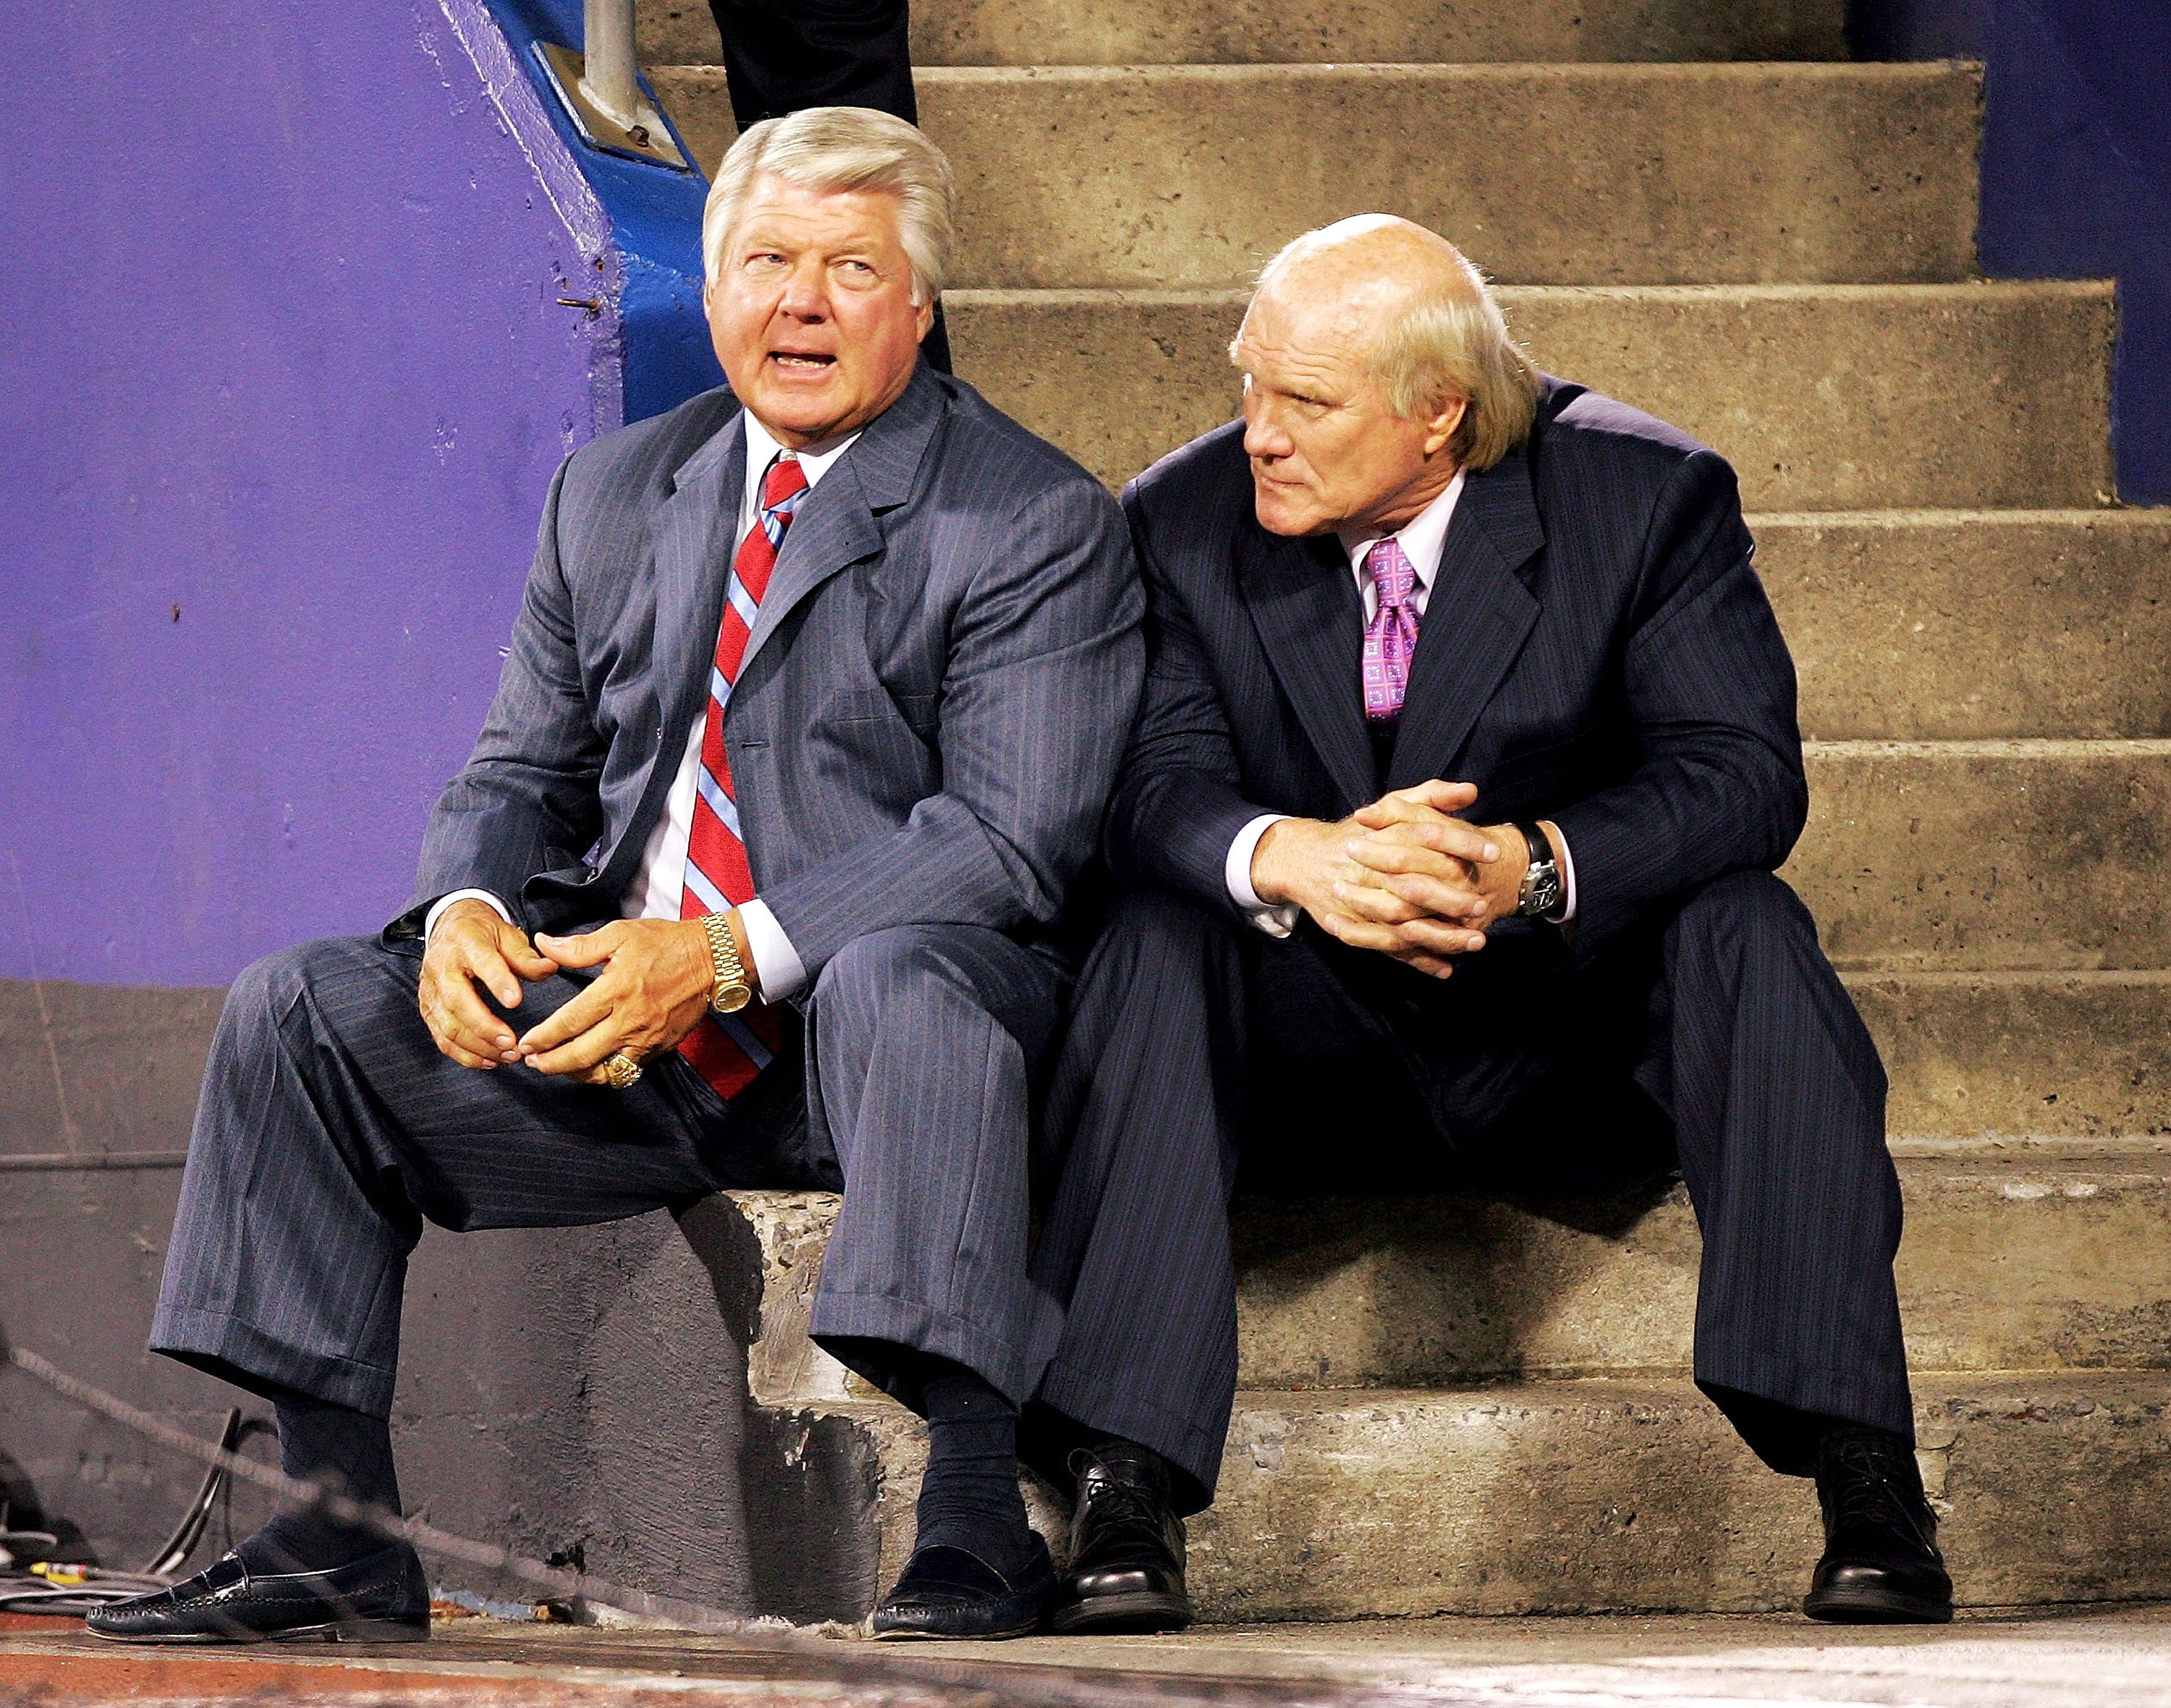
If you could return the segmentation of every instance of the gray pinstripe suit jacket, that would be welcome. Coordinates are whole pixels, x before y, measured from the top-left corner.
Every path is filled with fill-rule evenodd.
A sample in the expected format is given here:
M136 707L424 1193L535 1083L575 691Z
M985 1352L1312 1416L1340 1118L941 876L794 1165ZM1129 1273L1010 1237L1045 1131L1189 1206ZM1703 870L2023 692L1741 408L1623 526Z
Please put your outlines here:
M933 921L986 925L1028 940L1048 931L1093 845L1142 681L1141 588L1117 505L1088 473L924 362L901 399L867 428L797 510L725 713L725 734L756 886L814 978L844 943L888 927ZM737 400L721 388L576 451L553 482L508 658L482 734L430 818L411 909L386 929L388 946L416 948L427 903L456 888L485 888L508 900L528 929L564 932L616 916L705 696L743 485L744 434Z

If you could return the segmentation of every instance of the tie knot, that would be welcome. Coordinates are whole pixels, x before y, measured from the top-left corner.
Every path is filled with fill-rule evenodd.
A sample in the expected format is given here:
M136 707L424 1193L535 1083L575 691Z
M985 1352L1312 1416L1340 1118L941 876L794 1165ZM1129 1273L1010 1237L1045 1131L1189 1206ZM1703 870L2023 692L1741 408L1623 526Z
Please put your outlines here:
M1416 586L1415 569L1397 540L1391 537L1378 541L1370 549L1369 563L1380 607L1384 608L1409 604Z
M793 451L785 450L780 453L764 477L761 503L764 511L775 510L807 490L808 484L804 470Z

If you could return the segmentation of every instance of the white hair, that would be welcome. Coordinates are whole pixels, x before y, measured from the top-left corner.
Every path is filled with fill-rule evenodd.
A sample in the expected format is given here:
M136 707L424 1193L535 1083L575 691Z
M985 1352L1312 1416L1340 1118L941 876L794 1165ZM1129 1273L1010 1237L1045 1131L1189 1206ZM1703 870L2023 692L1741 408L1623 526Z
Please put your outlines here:
M1539 371L1513 338L1497 299L1482 272L1445 239L1439 240L1453 259L1452 278L1429 277L1410 288L1378 330L1371 355L1372 374L1391 411L1407 419L1428 418L1456 399L1466 401L1465 411L1447 447L1458 464L1480 472L1491 468L1527 439L1536 412ZM1285 266L1375 221L1361 217L1305 234L1284 246L1261 273L1258 288L1263 290Z
M941 291L953 241L956 197L953 174L946 156L914 126L889 114L863 107L815 107L755 124L740 136L720 165L705 206L701 240L707 280L713 287L724 268L726 251L756 176L768 174L796 185L822 192L873 191L893 193L900 198L899 234L912 271L912 300L915 307L931 302Z

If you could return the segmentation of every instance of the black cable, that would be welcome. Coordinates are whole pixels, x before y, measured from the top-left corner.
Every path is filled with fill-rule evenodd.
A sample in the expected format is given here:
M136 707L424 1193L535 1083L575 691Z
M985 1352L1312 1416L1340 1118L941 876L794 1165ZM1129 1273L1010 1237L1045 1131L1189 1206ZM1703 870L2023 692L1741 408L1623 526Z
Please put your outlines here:
M170 1537L143 1569L143 1576L166 1576L175 1574L199 1544L222 1492L230 1494L231 1483L224 1466L214 1464L208 1469L198 1492ZM217 1442L225 1453L233 1453L255 1435L276 1433L272 1425L260 1418L244 1421L239 1407L229 1410ZM229 1499L227 1528L231 1530Z
M231 1481L224 1466L214 1464L171 1535L140 1572L126 1572L51 1559L60 1541L55 1532L8 1528L8 1503L0 1500L0 1611L76 1616L169 1587L200 1543L221 1493L230 1493ZM222 1450L231 1454L254 1436L276 1432L268 1420L244 1418L239 1407L228 1411L217 1442Z

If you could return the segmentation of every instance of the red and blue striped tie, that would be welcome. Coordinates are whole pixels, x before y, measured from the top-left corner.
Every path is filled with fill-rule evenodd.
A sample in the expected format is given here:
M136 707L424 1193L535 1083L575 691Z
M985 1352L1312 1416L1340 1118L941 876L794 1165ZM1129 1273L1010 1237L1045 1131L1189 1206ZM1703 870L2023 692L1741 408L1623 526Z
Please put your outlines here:
M771 465L763 480L760 513L736 553L713 662L682 897L682 920L726 910L753 899L754 893L723 735L724 713L792 515L810 487L795 454L785 449ZM780 1048L782 1030L779 1012L758 1002L733 1016L708 1015L678 1047L709 1083L727 1100L743 1090Z

